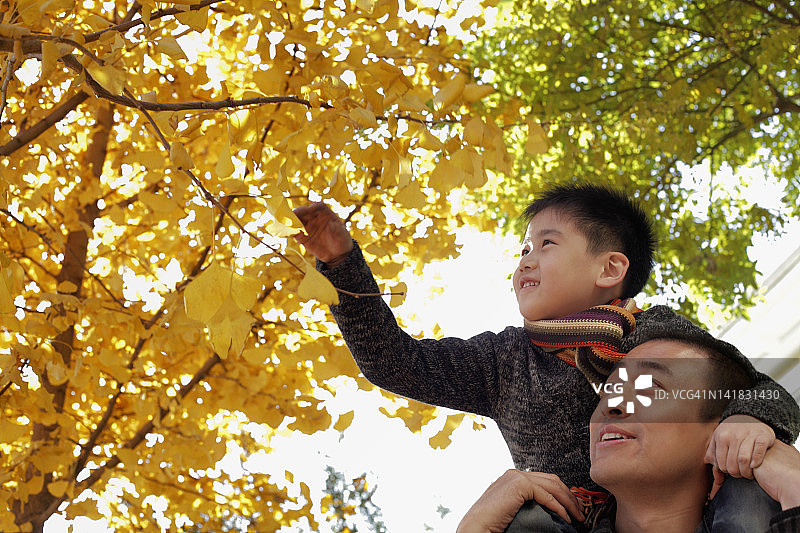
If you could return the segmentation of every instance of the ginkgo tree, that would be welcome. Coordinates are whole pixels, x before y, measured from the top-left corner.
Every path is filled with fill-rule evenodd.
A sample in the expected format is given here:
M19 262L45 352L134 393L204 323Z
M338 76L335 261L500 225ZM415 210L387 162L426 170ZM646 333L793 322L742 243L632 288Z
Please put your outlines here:
M332 420L316 391L336 392L327 380L344 374L367 388L324 308L339 297L290 237L300 229L291 207L323 198L343 215L395 304L402 298L393 280L403 263L431 261L456 254L452 229L466 220L450 202L449 192L479 187L511 164L499 126L470 110L493 89L476 82L459 39L447 33L444 21L457 21L462 35L474 34L483 24L479 9L418 1L333 0L157 2L153 0L3 0L0 4L0 212L0 485L0 530L40 531L53 513L106 519L112 528L123 530L157 528L150 495L160 496L167 522L177 527L223 530L235 515L264 532L309 516L313 503L307 485L287 472L285 484L261 475L229 478L214 467L233 441L249 454L269 450L269 435L278 429L307 433L348 427L352 412ZM396 412L415 430L436 414L427 406L399 404ZM267 436L256 439L242 429L241 420L262 426ZM447 423L441 444L461 417Z

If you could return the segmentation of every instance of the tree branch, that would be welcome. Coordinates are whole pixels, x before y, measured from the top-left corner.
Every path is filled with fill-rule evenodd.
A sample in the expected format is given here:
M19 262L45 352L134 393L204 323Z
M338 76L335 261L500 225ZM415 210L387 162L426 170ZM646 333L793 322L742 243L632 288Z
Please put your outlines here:
M751 0L734 0L740 3L752 7L766 15L770 18L779 23L791 26L797 26L798 22L793 20L778 16L767 8Z
M0 125L2 122L2 116L6 107L7 97L7 90L14 71L14 65L17 60L16 56L11 56L6 62L6 69L5 67L4 77L0 86Z
M791 14L796 18L800 19L800 11L794 8L793 4L785 0L775 0L777 4L783 7L787 12Z
M199 383L206 378L211 369L216 365L221 362L221 358L215 352L194 375L190 381L180 389L176 396L176 401L184 399L194 388ZM114 456L101 466L93 471L91 475L81 483L78 493L90 487L99 480L106 471L118 465L121 461L118 456ZM155 427L155 417L144 424L122 447L129 449L135 449L145 438L147 434L152 432ZM157 418L160 422L169 412L168 408L160 407ZM61 502L55 503L55 510Z
M85 35L85 42L92 42L97 40L104 34L111 31L121 32L123 33L136 26L146 23L141 17L134 20L130 20L114 26L92 33ZM167 16L181 13L186 11L186 9L176 8L165 8L151 13L149 18L150 22ZM189 6L189 10L194 11L226 0L204 0L196 4ZM136 12L140 10L142 6L137 6L138 2L135 2L126 16L126 18L134 16Z
M9 142L0 147L0 156L7 156L23 146L25 146L60 121L70 112L75 109L84 101L90 97L88 93L80 91L53 109L48 116L41 120L33 126L21 132Z

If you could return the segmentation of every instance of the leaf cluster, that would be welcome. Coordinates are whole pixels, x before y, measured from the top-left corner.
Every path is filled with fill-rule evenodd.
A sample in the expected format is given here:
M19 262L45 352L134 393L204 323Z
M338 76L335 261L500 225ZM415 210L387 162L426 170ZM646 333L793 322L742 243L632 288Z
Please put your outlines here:
M229 473L218 465L223 456L269 453L270 437L280 432L344 431L354 415L333 421L322 399L336 393L335 377L344 376L367 388L322 304L339 297L290 237L300 229L291 207L323 198L341 213L382 280L392 280L406 261L419 264L457 254L452 228L464 220L450 205L449 194L486 184L490 169L511 168L501 131L469 107L492 91L473 80L461 45L440 23L456 12L407 1L342 0L275 2L204 0L187 3L14 0L1 2L0 209L0 411L0 530L40 530L53 513L102 518L118 530L174 528L225 530L240 524L267 531L311 515L312 497L302 480L281 482L242 467L243 474ZM436 412L406 414L424 425ZM480 19L472 16L463 26L476 29ZM156 513L153 494L167 509Z

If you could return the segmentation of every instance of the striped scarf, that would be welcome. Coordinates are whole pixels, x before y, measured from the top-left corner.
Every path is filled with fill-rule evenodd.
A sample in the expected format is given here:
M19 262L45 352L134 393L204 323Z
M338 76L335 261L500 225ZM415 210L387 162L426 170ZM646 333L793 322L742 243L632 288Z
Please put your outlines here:
M595 306L580 312L557 319L526 321L524 326L532 342L557 356L569 364L580 369L591 383L602 383L612 371L614 365L626 355L620 351L620 340L637 326L633 313L641 312L633 298L623 300L615 300L606 305Z

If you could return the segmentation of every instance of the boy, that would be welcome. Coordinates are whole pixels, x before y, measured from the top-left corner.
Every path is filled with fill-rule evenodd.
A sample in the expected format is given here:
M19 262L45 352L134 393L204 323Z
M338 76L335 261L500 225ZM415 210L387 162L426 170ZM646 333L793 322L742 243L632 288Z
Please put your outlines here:
M383 298L341 296L340 304L330 307L348 346L365 377L381 388L430 404L488 416L496 422L509 447L516 469L554 473L568 485L597 491L598 487L589 477L588 421L599 399L585 375L595 381L622 355L618 349L621 337L635 326L633 298L647 282L653 263L654 237L648 217L628 197L601 187L586 185L554 188L532 203L524 213L529 221L518 269L513 273L514 288L526 328L509 327L499 333L486 332L466 340L453 338L416 340L400 329ZM321 203L295 209L307 232L296 239L319 260L318 267L338 288L354 293L375 293L379 289L361 253L338 216ZM750 464L757 465L776 436L766 424L754 419L749 424L720 423L711 444L719 468L734 475L752 476ZM773 427L782 441L793 442L800 426L800 409L782 389L779 399L732 403L722 419L732 414L760 417ZM753 375L756 388L779 388L767 375Z

